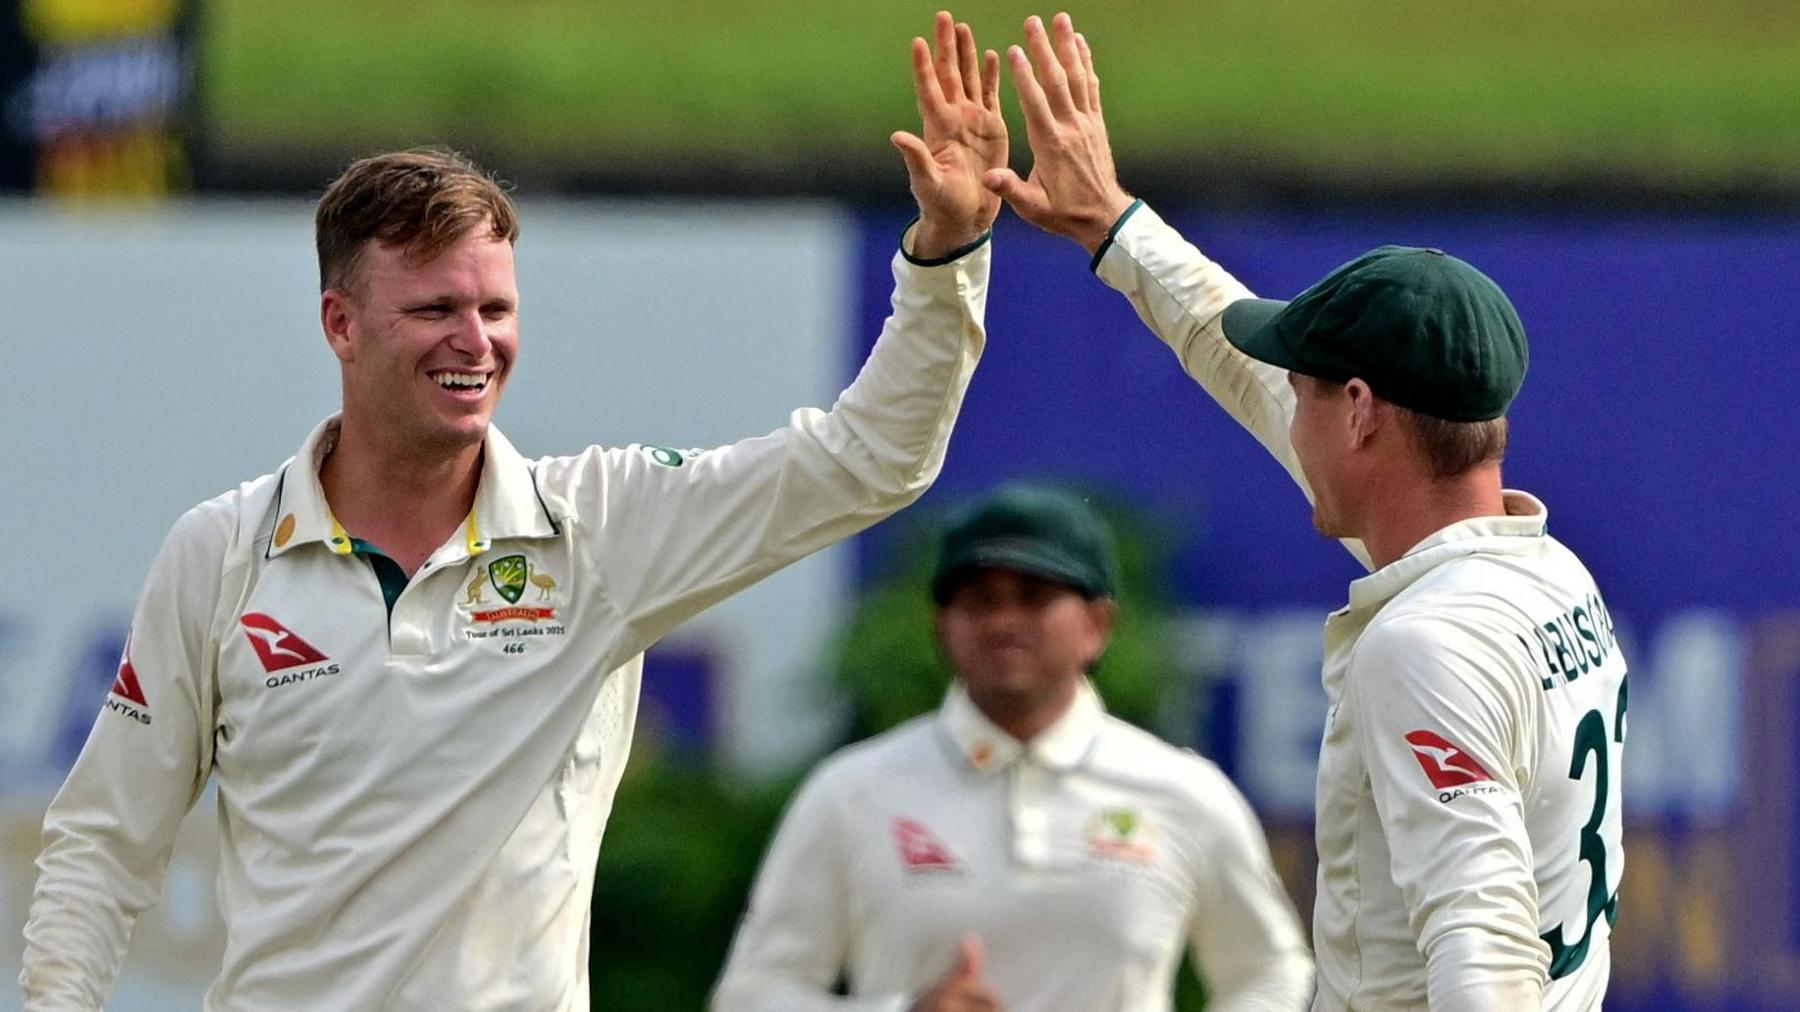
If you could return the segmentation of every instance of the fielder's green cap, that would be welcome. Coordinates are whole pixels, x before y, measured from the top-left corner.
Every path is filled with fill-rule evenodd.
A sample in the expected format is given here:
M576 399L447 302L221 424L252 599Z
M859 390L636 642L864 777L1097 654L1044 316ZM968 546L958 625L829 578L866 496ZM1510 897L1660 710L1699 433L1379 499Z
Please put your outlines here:
M1088 599L1113 596L1117 581L1113 538L1105 525L1081 499L1046 488L1018 484L1005 486L965 508L955 517L943 535L931 585L932 598L941 606L947 602L961 579L976 568L996 568L1017 571L1072 587Z
M1502 417L1521 387L1528 364L1526 337L1518 313L1498 285L1471 265L1436 249L1384 245L1339 267L1291 301L1245 299L1229 305L1221 318L1226 339L1247 355L1296 373L1337 382L1361 377L1379 397L1426 415L1453 421L1479 421Z

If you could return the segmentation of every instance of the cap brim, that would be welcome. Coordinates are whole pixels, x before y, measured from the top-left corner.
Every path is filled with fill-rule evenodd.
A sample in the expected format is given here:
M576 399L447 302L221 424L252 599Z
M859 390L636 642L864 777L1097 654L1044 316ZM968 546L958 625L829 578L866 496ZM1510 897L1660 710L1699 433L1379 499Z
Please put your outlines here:
M1068 586L1085 595L1095 592L1088 585L1090 578L1082 566L1062 553L1041 544L1016 542L1009 544L980 546L949 561L933 584L933 596L941 603L948 598L948 593L970 570L984 568L1015 571Z
M1296 372L1307 372L1287 348L1274 325L1276 319L1289 304L1286 300L1248 298L1231 303L1221 314L1221 328L1227 340L1237 349L1252 358Z

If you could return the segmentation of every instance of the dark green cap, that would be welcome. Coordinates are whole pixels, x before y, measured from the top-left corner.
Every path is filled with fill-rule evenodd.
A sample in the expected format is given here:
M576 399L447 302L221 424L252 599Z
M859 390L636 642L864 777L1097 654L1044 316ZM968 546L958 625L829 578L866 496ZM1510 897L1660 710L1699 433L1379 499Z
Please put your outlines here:
M1529 357L1523 327L1514 307L1496 283L1466 262L1435 249L1385 245L1339 267L1290 302L1249 298L1233 303L1224 312L1221 325L1228 340L1247 355L1296 373L1337 382L1361 377L1379 397L1426 415L1453 421L1481 421L1503 416L1522 385Z
M1105 525L1083 501L1065 493L1027 485L1006 485L959 512L943 535L931 585L932 598L941 606L947 602L959 579L975 568L996 568L1017 571L1070 586L1089 599L1112 596L1117 583L1113 539Z

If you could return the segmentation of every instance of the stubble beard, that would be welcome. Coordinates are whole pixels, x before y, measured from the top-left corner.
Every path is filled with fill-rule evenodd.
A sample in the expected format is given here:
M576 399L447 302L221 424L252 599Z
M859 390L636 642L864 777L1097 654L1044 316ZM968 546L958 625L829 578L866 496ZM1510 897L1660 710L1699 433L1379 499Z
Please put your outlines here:
M1322 501L1315 501L1312 511L1312 521L1316 531L1323 536L1332 539L1341 539L1352 537L1339 515L1323 505Z

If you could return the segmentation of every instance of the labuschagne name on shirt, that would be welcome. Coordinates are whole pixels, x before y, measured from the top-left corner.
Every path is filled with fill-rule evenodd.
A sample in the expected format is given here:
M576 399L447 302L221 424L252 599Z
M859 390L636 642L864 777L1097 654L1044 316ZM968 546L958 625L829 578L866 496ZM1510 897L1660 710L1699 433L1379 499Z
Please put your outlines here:
M1528 653L1538 662L1542 672L1541 687L1547 691L1577 680L1583 675L1602 666L1618 648L1614 624L1600 595L1595 591L1581 601L1531 628L1531 640L1518 636Z

